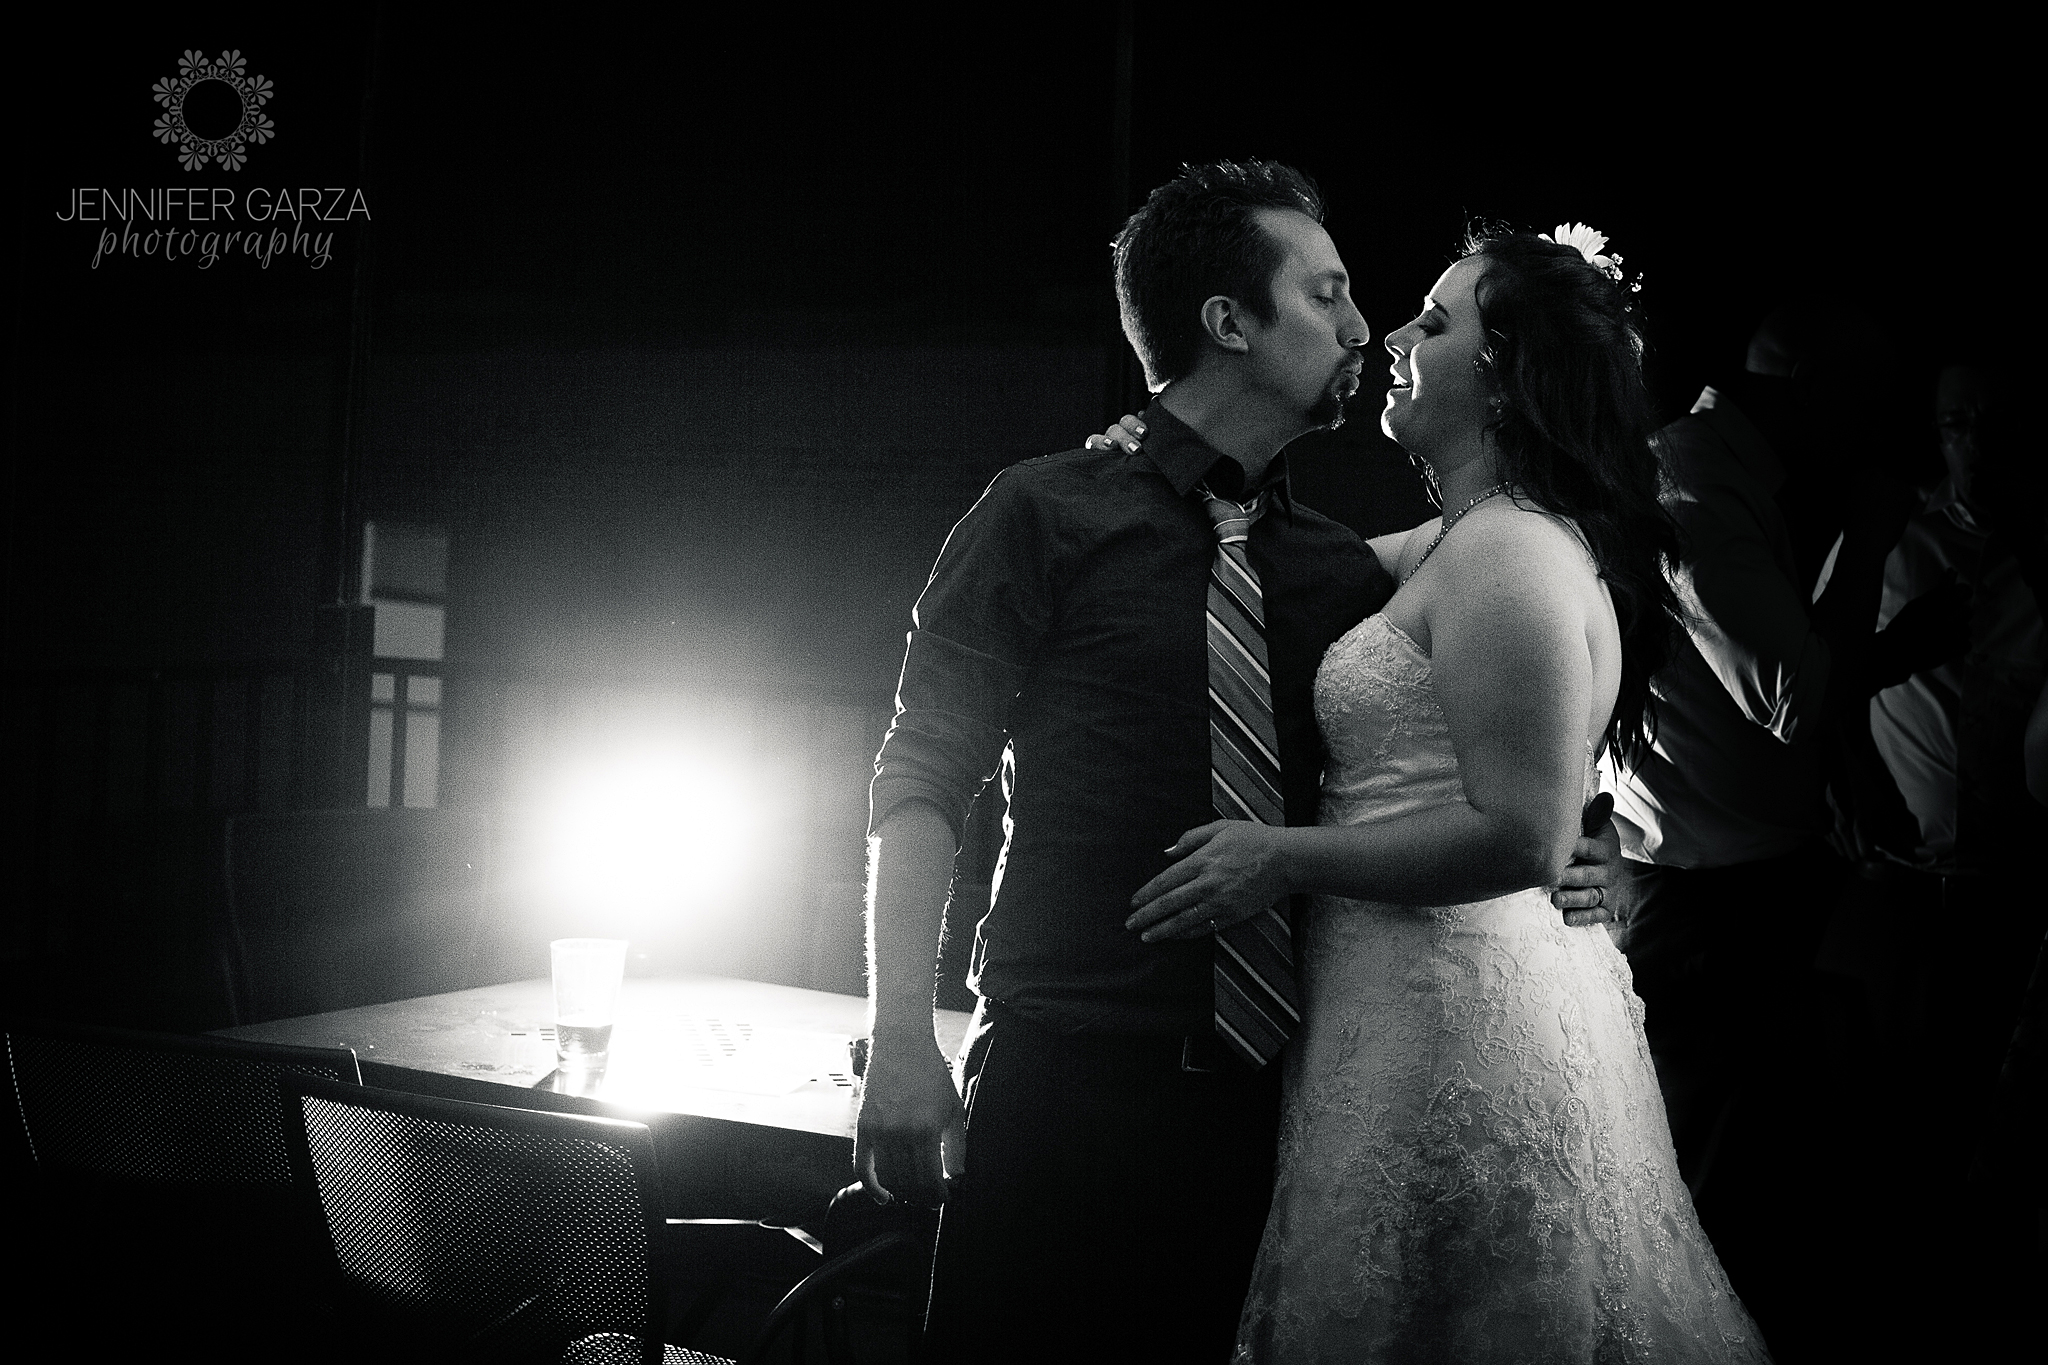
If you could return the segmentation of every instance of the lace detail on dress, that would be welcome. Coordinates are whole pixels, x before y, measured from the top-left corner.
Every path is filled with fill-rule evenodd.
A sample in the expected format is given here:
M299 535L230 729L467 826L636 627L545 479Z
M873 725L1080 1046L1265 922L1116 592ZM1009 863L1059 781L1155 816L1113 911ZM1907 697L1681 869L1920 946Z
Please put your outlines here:
M1367 809L1382 817L1462 798L1462 787L1446 724L1435 698L1429 659L1383 614L1367 618L1329 648L1314 683L1314 704L1329 752L1318 824L1351 824Z
M1568 929L1540 890L1420 914L1409 908L1318 896L1303 927L1305 1025L1284 1057L1286 1092L1275 1199L1240 1328L1239 1361L1651 1362L1767 1360L1763 1346L1700 1228L1677 1168L1626 962L1603 931ZM1331 647L1316 681L1315 701L1331 755L1321 811L1323 823L1378 821L1462 798L1455 758L1424 654L1391 623L1374 616Z

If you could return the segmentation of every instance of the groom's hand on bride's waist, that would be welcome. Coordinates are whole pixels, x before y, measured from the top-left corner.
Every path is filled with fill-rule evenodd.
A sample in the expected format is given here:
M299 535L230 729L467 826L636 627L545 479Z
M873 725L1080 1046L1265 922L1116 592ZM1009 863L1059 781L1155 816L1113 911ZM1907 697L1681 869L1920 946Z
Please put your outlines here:
M1619 833L1611 817L1613 799L1610 793L1597 793L1582 815L1582 835L1575 843L1572 862L1565 870L1550 899L1564 914L1565 923L1578 928L1612 922L1622 915L1628 883L1623 869Z

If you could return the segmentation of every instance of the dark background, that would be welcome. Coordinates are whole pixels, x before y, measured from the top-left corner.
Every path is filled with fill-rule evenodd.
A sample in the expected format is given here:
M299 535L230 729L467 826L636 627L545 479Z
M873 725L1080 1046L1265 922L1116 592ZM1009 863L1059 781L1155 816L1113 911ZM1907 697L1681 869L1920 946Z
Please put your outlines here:
M1931 382L1939 363L2017 340L2013 130L1984 57L1999 41L1964 15L1814 33L1698 21L1653 31L1560 14L1512 32L1460 15L1430 26L1353 8L1309 21L1258 12L1190 27L1169 6L1142 5L925 22L791 13L751 20L489 22L352 10L315 28L263 14L71 23L19 100L13 235L13 435L4 542L12 680L318 657L321 606L353 598L363 520L442 526L449 533L448 660L480 672L586 688L741 697L762 752L796 755L807 797L785 850L802 886L701 963L856 991L863 787L917 590L951 523L1003 464L1069 446L1141 396L1115 324L1106 242L1125 213L1183 160L1273 156L1314 174L1376 336L1405 321L1475 214L1546 230L1565 219L1594 223L1644 278L1651 380L1669 416L1739 360L1748 331L1771 306L1824 296L1852 301L1880 332L1898 370L1897 413L1931 459ZM17 974L105 950L162 917L145 891L107 892L85 824L125 809L203 817L285 800L254 779L181 796L107 786L109 740L54 692L13 705L15 850L35 872L4 937ZM56 220L76 186L361 186L374 224L338 225L333 263L111 259L90 268L94 228ZM186 172L154 137L151 87L185 52L233 49L273 82L276 137L238 171ZM1358 419L1291 452L1301 496L1370 534L1428 514L1405 458L1376 432L1370 391ZM442 804L504 807L514 780L450 714ZM211 1009L183 988L131 1007L138 1020L205 1022Z
M1985 277L2022 218L1981 33L1734 34L1643 42L1616 31L1570 46L1516 34L1475 53L1472 32L1348 18L1301 30L1256 21L1188 29L1141 5L1130 18L1129 138L1120 145L1117 13L1019 20L973 34L842 19L478 28L397 11L309 31L265 18L142 21L72 35L92 88L42 92L63 107L17 185L17 461L8 536L10 586L36 653L129 660L279 652L324 590L311 535L277 518L319 519L349 333L351 287L365 287L371 352L361 514L459 525L457 576L492 578L486 539L524 521L574 563L528 564L518 606L469 600L452 613L459 648L518 653L562 647L544 615L595 615L637 634L630 592L578 553L549 477L577 486L633 463L607 518L651 475L713 495L789 475L804 450L849 484L833 518L880 518L889 546L853 574L807 572L788 526L768 517L769 573L842 588L775 647L823 671L887 680L903 609L949 520L1003 461L1074 441L1131 391L1099 376L1115 347L1105 242L1124 212L1184 160L1261 154L1293 161L1320 179L1366 315L1381 336L1406 317L1474 214L1544 228L1565 217L1596 223L1645 278L1652 381L1676 414L1772 305L1824 292L1855 298L1921 374L2010 330L2010 284ZM375 242L344 226L332 265L90 260L92 229L54 221L72 186L190 183L363 186ZM186 173L151 135L151 84L186 50L230 47L275 82L278 135L241 170ZM1299 452L1308 497L1372 530L1414 511L1393 457L1366 419ZM697 468L696 395L748 366L746 412L722 411L722 464ZM673 542L673 525L654 514L608 535L613 562ZM724 617L763 617L758 584L725 594ZM852 612L892 629L830 629L814 618ZM1916 420L1927 396L1898 395Z

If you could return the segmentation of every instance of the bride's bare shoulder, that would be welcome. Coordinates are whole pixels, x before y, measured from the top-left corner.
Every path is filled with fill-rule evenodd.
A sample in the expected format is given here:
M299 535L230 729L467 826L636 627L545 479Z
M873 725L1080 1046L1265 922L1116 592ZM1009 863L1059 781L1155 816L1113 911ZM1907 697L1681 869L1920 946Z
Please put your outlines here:
M1474 509L1445 539L1431 559L1432 580L1418 608L1429 618L1429 628L1458 621L1486 632L1516 632L1531 626L1576 639L1603 598L1603 588L1589 552L1570 523L1531 506L1497 498Z
M1598 577L1589 546L1573 522L1527 502L1495 498L1473 509L1469 515L1471 535L1448 537L1438 552L1467 572L1535 574L1562 587L1582 586L1580 581Z

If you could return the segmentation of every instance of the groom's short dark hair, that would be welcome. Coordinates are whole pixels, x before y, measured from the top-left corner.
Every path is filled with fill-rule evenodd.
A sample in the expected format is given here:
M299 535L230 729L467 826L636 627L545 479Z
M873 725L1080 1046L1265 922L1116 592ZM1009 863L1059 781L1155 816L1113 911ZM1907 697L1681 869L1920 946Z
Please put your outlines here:
M1325 206L1312 179L1282 163L1257 160L1185 166L1176 178L1154 189L1113 240L1116 291L1124 330L1144 366L1148 383L1154 390L1191 372L1202 349L1201 308L1206 299L1220 294L1238 300L1266 323L1276 316L1270 282L1281 261L1283 248L1257 222L1255 210L1273 208L1297 210L1321 224Z

